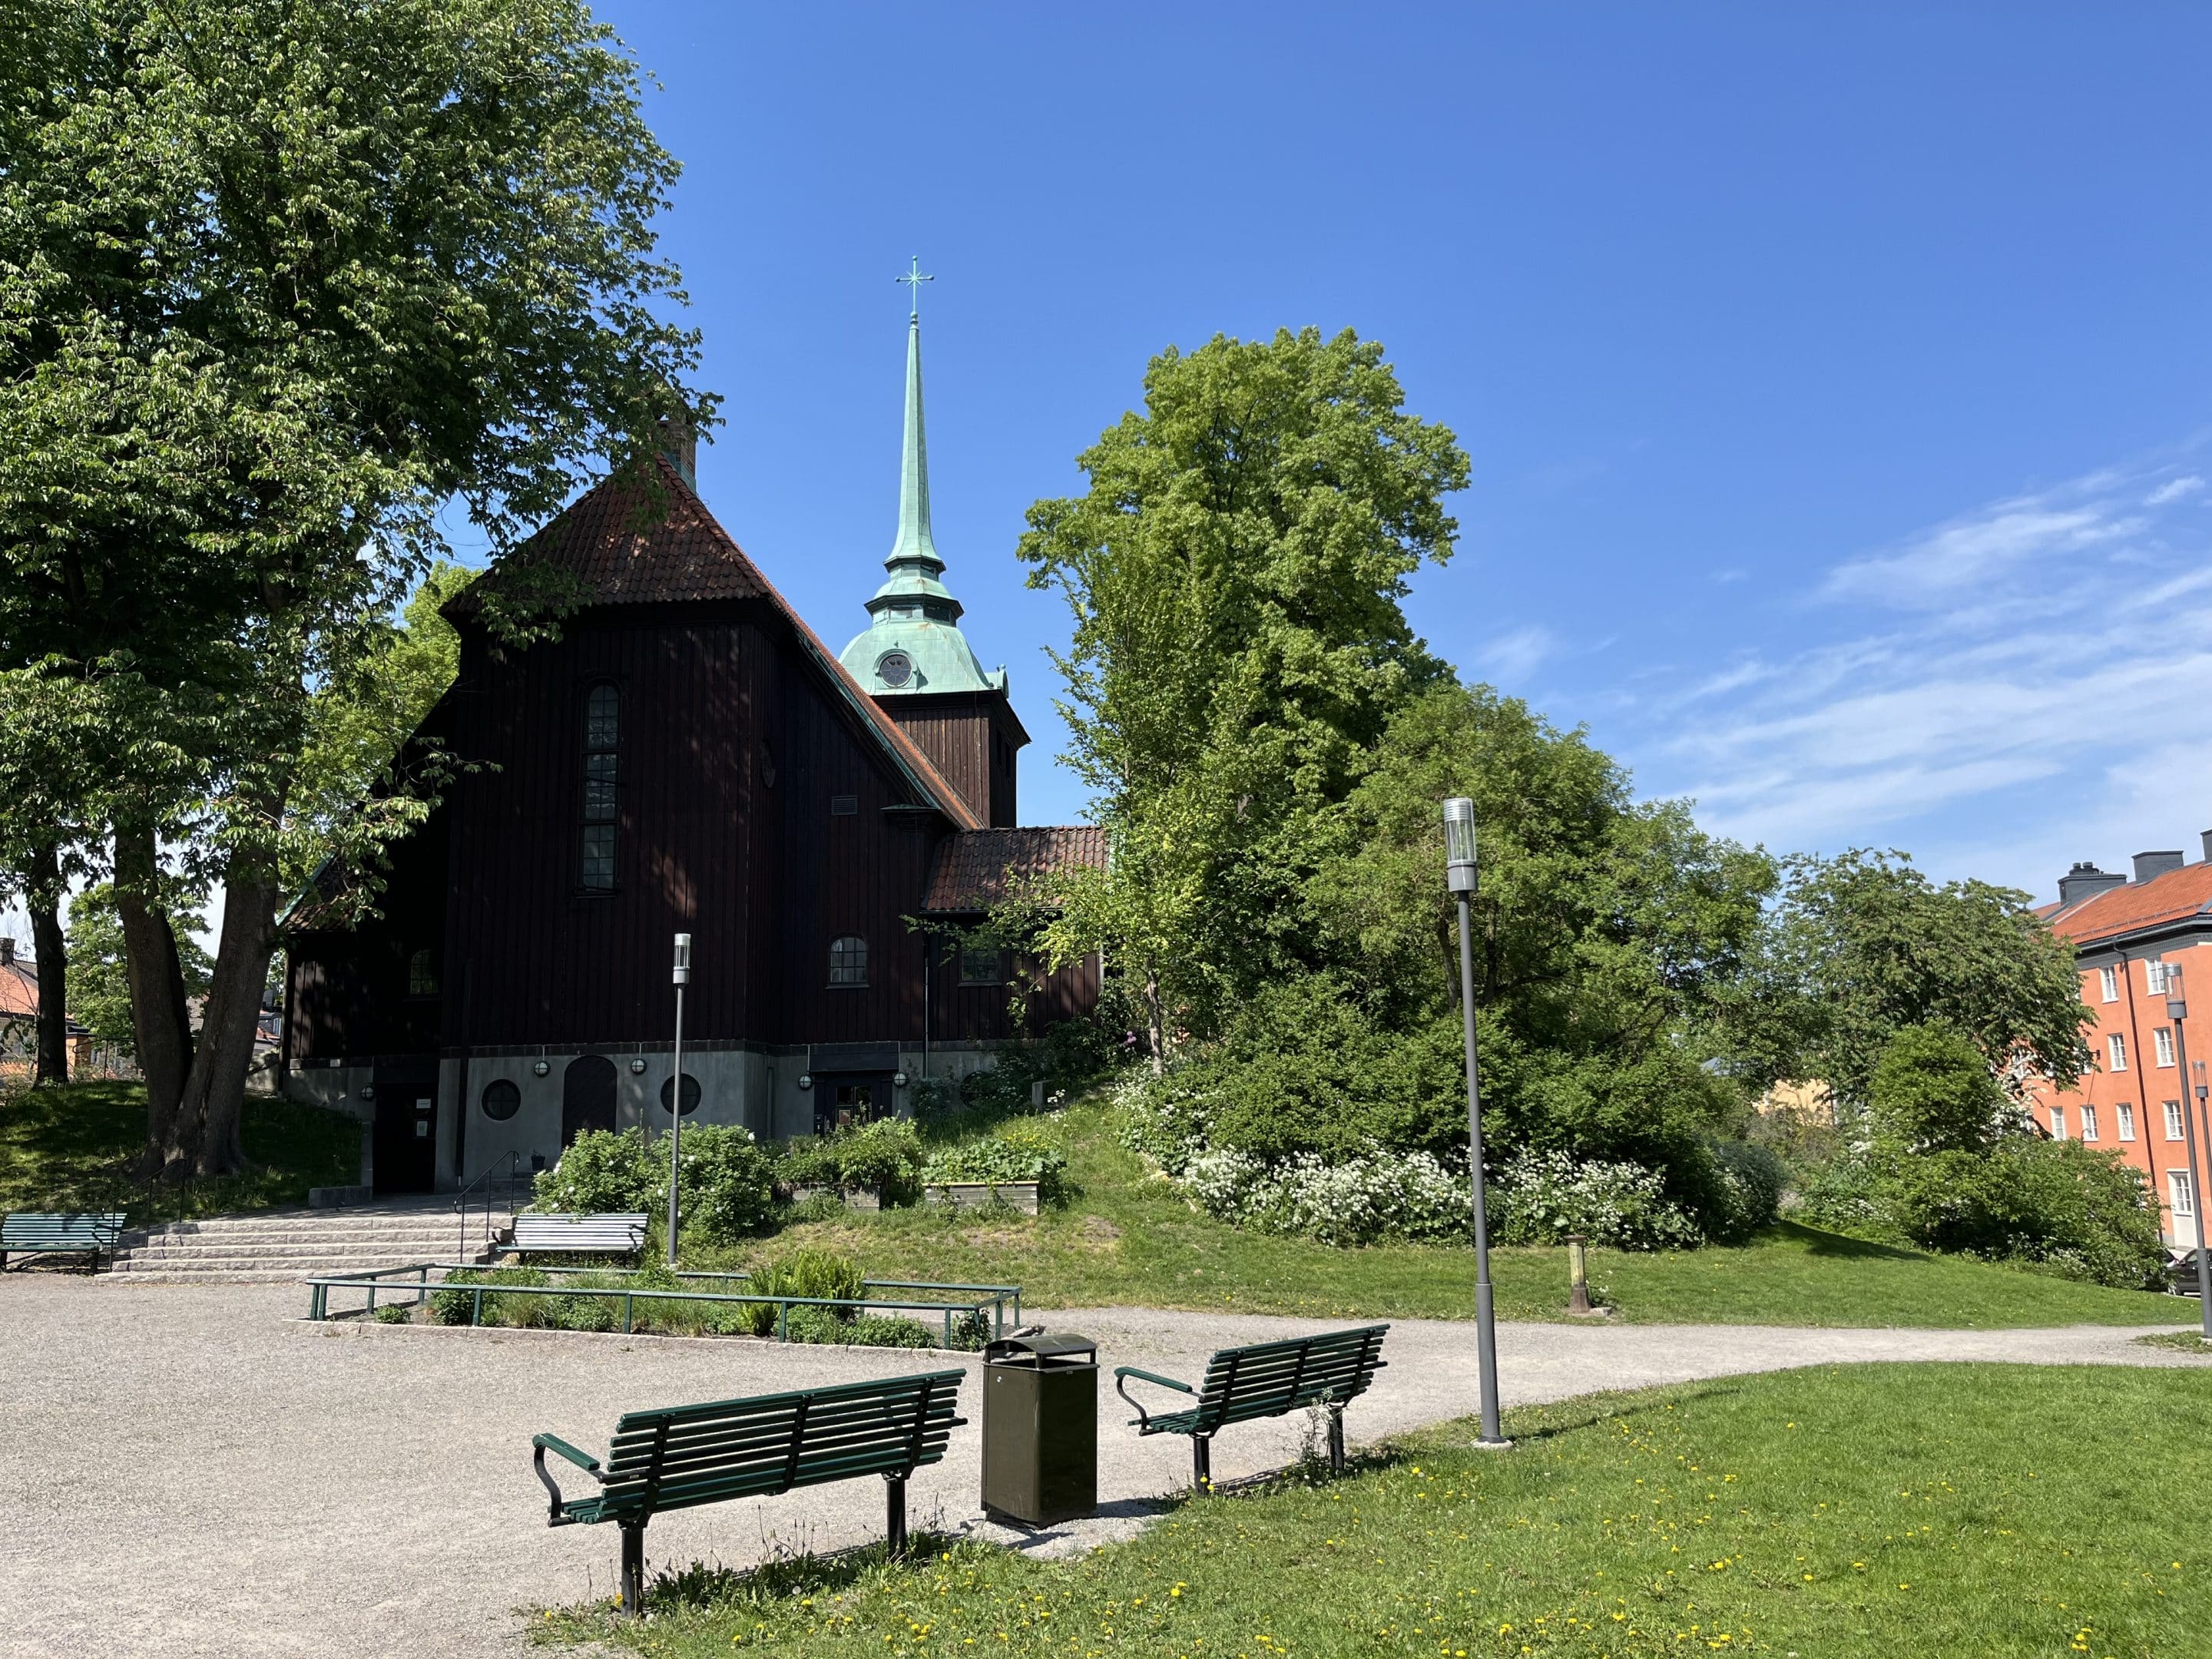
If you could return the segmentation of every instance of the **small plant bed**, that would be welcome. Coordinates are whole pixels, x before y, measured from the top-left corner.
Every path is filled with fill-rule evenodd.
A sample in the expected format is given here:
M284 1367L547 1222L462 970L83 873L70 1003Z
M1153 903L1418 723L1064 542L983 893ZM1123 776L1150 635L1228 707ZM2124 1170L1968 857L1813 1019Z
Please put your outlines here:
M599 1642L651 1655L1010 1654L1406 1656L1407 1659L1595 1659L1698 1652L2037 1659L2050 1655L2162 1656L2197 1652L2212 1609L2211 1498L2172 1459L2212 1436L2212 1380L2186 1370L1930 1364L1814 1370L1571 1401L1507 1414L1516 1449L1504 1456L1471 1449L1472 1424L1450 1424L1374 1453L1346 1480L1283 1480L1252 1493L1195 1498L1135 1539L1058 1563L966 1542L902 1565L871 1552L833 1560L782 1560L750 1576L697 1566L652 1582L645 1621L618 1621L601 1604L551 1612L531 1621L543 1644ZM2067 1424L2064 1436L2021 1433L2038 1416Z
M2189 1329L2140 1336L2133 1340L2136 1346L2191 1355L2203 1359L2212 1360L2212 1343L2206 1340L2199 1329Z
M249 1097L244 1103L240 1137L249 1168L239 1175L150 1189L136 1169L144 1147L148 1109L143 1085L101 1081L46 1089L13 1088L0 1095L0 1211L125 1212L131 1227L201 1216L306 1204L310 1188L350 1184L359 1178L362 1125L345 1115L278 1097Z
M757 1273L672 1272L657 1265L627 1273L592 1267L532 1266L478 1267L459 1264L429 1264L311 1279L310 1320L359 1316L393 1322L702 1336L745 1336L856 1346L974 1350L1019 1320L1019 1286L955 1285L865 1279L854 1264L820 1252L799 1252ZM363 1295L360 1308L331 1308L331 1293Z
M1005 1208L986 1213L930 1205L862 1215L833 1206L769 1240L716 1246L686 1239L685 1266L744 1269L798 1244L850 1255L868 1273L956 1282L1022 1283L1025 1302L1047 1309L1129 1305L1280 1314L1322 1319L1472 1318L1476 1295L1473 1252L1460 1247L1393 1243L1349 1248L1241 1229L1202 1212L1121 1144L1114 1107L1091 1101L1012 1124L1050 1135L1065 1158L1063 1198L1033 1218ZM1994 1328L2086 1324L2158 1326L2195 1322L2193 1300L2071 1282L2057 1275L1857 1239L1784 1221L1741 1245L1656 1250L1591 1249L1590 1273L1598 1297L1626 1322ZM1563 1246L1512 1246L1492 1252L1499 1317L1566 1322L1569 1268Z

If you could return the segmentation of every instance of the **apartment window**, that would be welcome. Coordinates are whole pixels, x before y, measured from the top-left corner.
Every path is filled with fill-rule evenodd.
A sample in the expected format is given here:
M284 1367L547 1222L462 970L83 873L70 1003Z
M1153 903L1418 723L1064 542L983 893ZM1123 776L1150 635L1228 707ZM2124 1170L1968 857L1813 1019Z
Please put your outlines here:
M584 781L581 817L581 853L580 884L586 891L609 892L615 885L620 693L613 685L594 686L586 696L584 727Z
M2185 1133L2180 1101L2167 1101L2163 1103L2165 1139L2171 1143L2184 1140Z
M2193 1193L2191 1184L2190 1174L2187 1170L2175 1170L2168 1172L2171 1212L2177 1218L2186 1218L2194 1216Z
M834 940L830 950L829 983L831 987L866 987L867 983L867 944L864 938L857 936L843 936Z
M434 955L429 949L417 950L410 957L408 967L408 994L410 997L423 998L435 996L440 989Z
M2136 1138L2133 1103L2122 1102L2115 1105L2117 1136L2121 1142L2133 1142Z
M2172 1035L2169 1027L2154 1027L2154 1044L2156 1064L2161 1067L2172 1067L2175 1063L2175 1054Z
M2118 972L2114 967L2106 967L2099 970L2102 1000L2108 1003L2117 1001L2118 998Z
M2064 1108L2054 1105L2050 1109L2051 1134L2053 1139L2060 1140L2066 1139L2066 1126Z
M2147 992L2153 996L2162 996L2167 992L2167 967L2162 961L2154 960L2145 963Z
M2100 1137L2099 1109L2094 1104L2084 1104L2081 1111L2081 1138L2084 1142L2099 1140Z
M2124 1036L2116 1033L2107 1036L2108 1069L2115 1073L2124 1072L2127 1068L2126 1046Z
M995 947L983 948L963 948L960 954L960 981L963 985L1002 985L1006 979L1001 952Z

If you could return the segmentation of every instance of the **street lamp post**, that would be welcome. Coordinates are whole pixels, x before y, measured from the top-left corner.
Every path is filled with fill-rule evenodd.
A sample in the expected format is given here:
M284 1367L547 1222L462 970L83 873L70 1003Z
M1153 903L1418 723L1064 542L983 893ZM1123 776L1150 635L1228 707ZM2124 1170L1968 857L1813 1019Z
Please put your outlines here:
M2165 971L2167 1000L2166 1011L2173 1033L2176 1064L2182 1084L2182 1109L2186 1140L2203 1339L2212 1342L2212 1249L2209 1249L2205 1231L2205 1198L2200 1172L2196 1122L2197 1115L2190 1098L2190 1072L2184 1028L2187 1006L2181 989L2182 969L2169 965Z
M1473 801L1466 798L1450 798L1443 805L1448 890L1456 896L1459 924L1461 988L1468 1093L1472 1205L1477 1271L1478 1363L1481 1426L1478 1445L1492 1447L1509 1446L1500 1430L1495 1350L1493 1299L1489 1263L1477 1054L1471 899L1477 887L1476 831Z
M672 1270L677 1266L678 1252L680 1129L684 1103L684 1077L682 1052L684 992L690 974L691 934L675 934L672 978L675 994L675 1023L672 1075L670 1109L672 1115L671 1161L666 1243L667 1263Z

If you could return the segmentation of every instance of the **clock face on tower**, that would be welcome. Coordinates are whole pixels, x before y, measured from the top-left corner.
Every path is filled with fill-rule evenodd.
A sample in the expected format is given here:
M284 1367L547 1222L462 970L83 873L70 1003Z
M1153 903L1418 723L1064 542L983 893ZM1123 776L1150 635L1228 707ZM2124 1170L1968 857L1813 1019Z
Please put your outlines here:
M910 656L903 651L893 650L884 653L878 660L876 666L877 677L884 685L894 688L905 686L913 676L914 665Z

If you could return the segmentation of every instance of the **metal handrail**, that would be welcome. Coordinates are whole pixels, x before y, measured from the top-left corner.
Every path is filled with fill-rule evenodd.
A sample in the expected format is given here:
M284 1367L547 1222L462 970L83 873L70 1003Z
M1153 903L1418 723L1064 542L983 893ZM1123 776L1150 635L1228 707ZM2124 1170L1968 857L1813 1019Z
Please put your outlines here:
M471 1194L479 1187L483 1187L485 1212L485 1247L488 1252L493 1242L491 1221L492 1206L492 1176L500 1170L502 1160L495 1159L461 1188L455 1200L455 1206L459 1220L459 1255L467 1256L468 1206ZM513 1186L519 1174L519 1152L512 1151L504 1155L507 1194L511 1200Z

